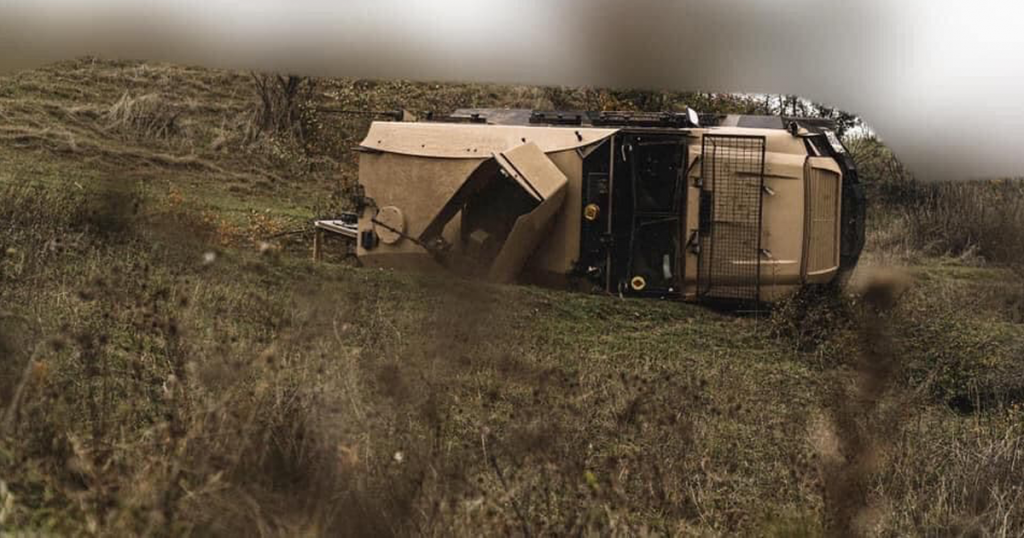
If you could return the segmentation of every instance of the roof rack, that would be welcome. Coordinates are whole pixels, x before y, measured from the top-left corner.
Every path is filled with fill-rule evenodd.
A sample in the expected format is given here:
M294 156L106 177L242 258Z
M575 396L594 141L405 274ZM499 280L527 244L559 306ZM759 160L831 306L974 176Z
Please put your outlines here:
M550 111L532 111L529 121L532 124L565 125L579 126L583 125L584 117L589 115L587 112L572 112Z
M596 117L590 117L594 126L617 126L650 127L683 128L693 127L686 113L668 112L611 111L600 111Z
M691 121L691 116L697 116L691 111L682 112L668 111L654 112L632 111L601 111L506 109L468 108L459 109L448 115L431 113L424 117L425 121L456 123L482 123L498 125L572 126L591 127L688 128L698 127L700 122Z
M443 114L437 114L433 112L428 112L425 117L425 121L430 122L455 123L487 123L487 118L478 113L475 113L466 115L456 114L449 115Z

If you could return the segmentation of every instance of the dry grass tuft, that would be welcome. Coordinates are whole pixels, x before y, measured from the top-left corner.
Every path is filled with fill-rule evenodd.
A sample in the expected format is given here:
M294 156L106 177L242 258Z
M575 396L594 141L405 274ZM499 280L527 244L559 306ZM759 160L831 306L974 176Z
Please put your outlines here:
M158 140L167 140L180 134L182 130L179 120L184 111L179 107L172 104L164 97L158 94L146 94L134 98L126 91L119 100L111 106L104 116L106 123L106 128L123 133L129 133L133 136Z

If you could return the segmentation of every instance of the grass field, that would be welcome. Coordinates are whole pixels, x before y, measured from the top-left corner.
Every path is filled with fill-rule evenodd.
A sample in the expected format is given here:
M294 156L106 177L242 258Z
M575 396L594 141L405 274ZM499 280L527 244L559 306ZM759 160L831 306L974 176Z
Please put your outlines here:
M759 317L739 316L692 305L503 286L360 268L345 260L316 264L309 262L309 220L342 208L356 173L352 153L370 118L310 113L302 141L273 132L253 133L259 102L250 74L153 64L82 59L0 79L0 529L79 535L468 535L687 534L704 535L1022 535L1024 529L1024 287L1013 259L996 248L1024 234L1005 214L989 220L1009 231L991 246L952 222L928 228L953 212L940 193L924 193L901 205L879 172L868 174L877 196L893 198L873 206L868 251L848 290L806 293ZM688 96L550 88L327 80L316 85L315 104L347 109L448 111L459 106L672 107ZM721 110L743 109L751 103L689 95Z

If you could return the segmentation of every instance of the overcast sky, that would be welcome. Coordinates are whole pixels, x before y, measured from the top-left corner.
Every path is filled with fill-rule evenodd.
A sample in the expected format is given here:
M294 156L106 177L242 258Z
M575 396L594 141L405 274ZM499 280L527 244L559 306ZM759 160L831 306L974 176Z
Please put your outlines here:
M91 54L103 56L331 76L669 88L701 91L797 94L860 114L923 180L1024 175L1024 104L1024 2L993 0L676 0L449 0L445 1L353 0L0 0L0 72Z

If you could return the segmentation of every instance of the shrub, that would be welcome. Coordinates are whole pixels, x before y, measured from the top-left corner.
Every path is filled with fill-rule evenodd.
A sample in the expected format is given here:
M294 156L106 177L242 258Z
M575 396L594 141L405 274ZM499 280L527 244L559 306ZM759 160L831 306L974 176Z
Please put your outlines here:
M846 137L844 143L856 164L859 178L864 185L869 199L873 205L881 205L886 207L912 205L922 197L922 184L916 181L891 150L876 137L870 135Z
M1009 265L1024 265L1024 181L1014 180L929 184L919 186L921 194L917 202L901 210L908 235L913 245L927 254L961 256L975 253L990 262Z
M848 139L847 145L857 165L860 178L864 182L874 209L870 219L875 246L887 250L899 248L905 253L918 253L931 256L981 257L984 261L1011 266L1024 266L1024 180L1016 179L964 181L943 183L925 182L915 179L890 150L875 137L864 136Z
M820 367L830 367L840 365L847 357L848 351L853 344L852 340L856 322L854 305L838 286L815 286L805 288L774 306L766 324L768 336L782 340L798 352L814 357L816 365Z

